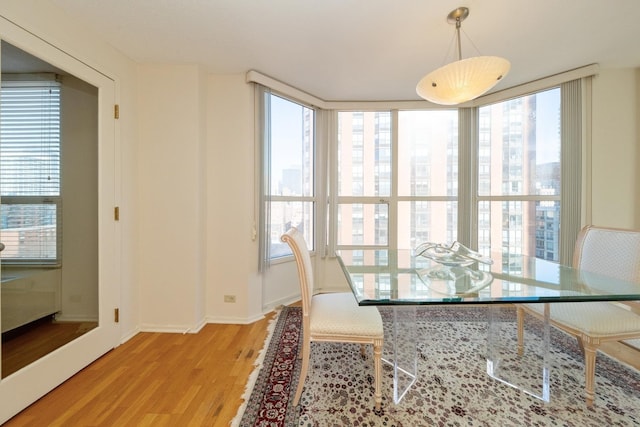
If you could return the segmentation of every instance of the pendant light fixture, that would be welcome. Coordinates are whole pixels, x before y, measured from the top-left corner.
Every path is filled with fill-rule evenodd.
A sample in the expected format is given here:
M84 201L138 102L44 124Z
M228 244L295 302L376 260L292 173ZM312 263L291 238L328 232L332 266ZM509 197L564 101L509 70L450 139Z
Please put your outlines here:
M474 99L491 89L507 74L510 68L510 62L504 58L493 56L480 56L462 59L460 32L461 24L469 15L469 9L465 7L459 7L448 14L447 21L451 24L455 24L456 30L458 60L436 69L421 79L417 85L416 91L419 96L433 103L444 105L454 105Z

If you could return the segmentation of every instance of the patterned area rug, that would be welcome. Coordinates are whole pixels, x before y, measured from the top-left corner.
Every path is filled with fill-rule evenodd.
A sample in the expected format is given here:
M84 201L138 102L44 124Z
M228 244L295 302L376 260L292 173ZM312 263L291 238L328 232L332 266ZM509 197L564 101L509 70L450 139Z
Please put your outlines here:
M371 350L366 358L360 357L359 346L350 344L312 343L309 373L298 408L291 405L299 376L300 364L298 357L301 341L301 308L284 307L280 314L253 389L239 423L242 427L257 426L282 427L301 426L464 426L640 426L640 373L617 362L602 354L598 355L596 373L596 400L592 408L586 408L583 395L584 385L583 360L575 340L560 331L552 329L552 399L548 404L492 379L486 374L487 311L485 307L431 308L427 311L418 310L418 333L430 341L418 343L418 380L399 404L394 404L392 394L393 372L390 366L383 364L383 414L374 414ZM390 313L384 309L381 311L386 331L390 326ZM515 319L514 310L508 310L503 315Z

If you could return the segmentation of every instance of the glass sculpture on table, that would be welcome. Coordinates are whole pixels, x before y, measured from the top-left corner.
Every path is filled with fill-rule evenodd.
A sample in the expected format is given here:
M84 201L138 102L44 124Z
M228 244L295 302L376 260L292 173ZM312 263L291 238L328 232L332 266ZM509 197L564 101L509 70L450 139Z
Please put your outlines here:
M489 272L478 269L474 264L479 263L489 265L494 262L490 258L470 249L456 241L449 246L437 243L423 243L414 249L414 255L426 258L436 263L436 265L417 271L421 278L432 291L449 296L470 296L477 295L478 291L490 284L493 278Z

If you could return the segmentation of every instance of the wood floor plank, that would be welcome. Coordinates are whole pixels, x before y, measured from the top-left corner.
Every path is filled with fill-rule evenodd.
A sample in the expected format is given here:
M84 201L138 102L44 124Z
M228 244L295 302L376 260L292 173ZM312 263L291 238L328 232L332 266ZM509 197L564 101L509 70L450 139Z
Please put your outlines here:
M109 352L7 422L6 427L87 425L100 426L228 426L241 404L246 383L266 337L268 324L275 317L273 312L265 318L249 325L208 324L196 334L141 333Z

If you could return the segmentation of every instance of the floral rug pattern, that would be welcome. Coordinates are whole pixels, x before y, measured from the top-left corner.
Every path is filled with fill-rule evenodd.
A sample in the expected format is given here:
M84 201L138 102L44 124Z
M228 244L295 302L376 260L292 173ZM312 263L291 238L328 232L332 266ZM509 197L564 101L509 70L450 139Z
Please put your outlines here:
M590 409L584 403L584 364L576 340L553 328L551 340L552 344L551 403L545 403L494 380L486 374L487 311L485 307L430 308L428 314L418 309L418 333L430 339L418 343L418 379L399 404L393 404L393 372L390 366L383 364L382 395L382 415L373 412L373 372L370 349L367 357L361 358L358 345L326 343L312 343L309 373L298 407L292 407L292 402L300 371L301 311L300 307L284 307L278 319L258 377L240 422L242 427L341 426L390 426L399 427L432 426L640 426L640 372L625 366L602 354L598 355L596 371L596 401ZM390 314L382 309L385 331L390 327ZM506 310L504 316L515 320L514 310Z

